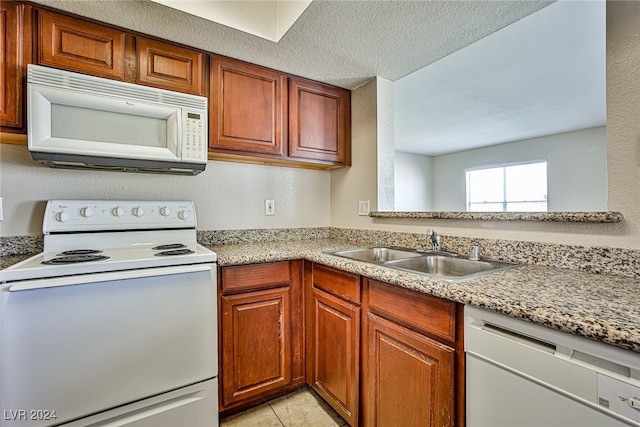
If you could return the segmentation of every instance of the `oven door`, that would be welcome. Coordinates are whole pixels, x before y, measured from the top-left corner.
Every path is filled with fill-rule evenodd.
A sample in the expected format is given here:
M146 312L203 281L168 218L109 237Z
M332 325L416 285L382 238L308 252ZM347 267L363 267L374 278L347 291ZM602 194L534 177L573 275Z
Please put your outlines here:
M130 403L212 379L217 376L217 328L215 263L84 275L1 284L0 340L1 390L0 399L2 426L41 426L61 424ZM210 404L217 409L217 397L212 397ZM213 419L209 425L217 425Z

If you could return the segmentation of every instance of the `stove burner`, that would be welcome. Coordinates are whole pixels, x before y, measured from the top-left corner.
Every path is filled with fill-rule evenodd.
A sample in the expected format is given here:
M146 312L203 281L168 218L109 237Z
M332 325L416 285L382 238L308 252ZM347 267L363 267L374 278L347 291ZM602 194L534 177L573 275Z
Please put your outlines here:
M79 255L89 255L102 253L102 251L100 250L86 249L79 249L75 250L72 250L64 251L56 255L58 256Z
M71 255L69 256L63 256L54 258L47 261L42 262L42 264L52 265L65 264L72 264L85 262L96 261L100 261L105 260L111 258L103 255Z
M176 250L169 250L161 252L156 253L153 255L158 256L165 256L180 255L184 255L188 254L195 253L195 252L189 249L178 249Z
M157 246L152 248L152 250L163 250L178 249L185 248L187 247L183 244L177 243L173 244L166 244Z

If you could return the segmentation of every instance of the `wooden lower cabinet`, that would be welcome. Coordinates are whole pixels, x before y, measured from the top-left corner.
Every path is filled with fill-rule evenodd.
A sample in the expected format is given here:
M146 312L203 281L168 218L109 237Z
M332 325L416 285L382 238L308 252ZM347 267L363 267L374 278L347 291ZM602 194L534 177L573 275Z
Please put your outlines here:
M399 426L408 427L463 427L465 423L464 407L465 403L463 329L463 306L452 301L374 280L363 278L363 327L366 332L362 342L363 367L362 372L362 426L391 427Z
M397 426L410 427L444 427L453 425L454 393L454 349L422 335L403 326L370 313L367 316L367 347L363 372L363 426L393 427Z
M360 352L361 314L360 301L360 276L317 264L305 263L305 291L307 295L306 320L306 369L307 383L352 426L357 426L359 422Z
M219 299L220 343L219 375L220 387L220 411L223 416L255 406L265 401L286 393L304 384L303 335L301 261L222 267L219 277L221 295Z
M301 386L306 382L351 426L384 427L461 427L465 426L463 323L463 306L454 302L308 261L284 262L225 267L219 269L220 371L220 412L223 417L258 405Z
M312 307L308 314L309 330L307 337L307 381L350 425L355 426L358 421L359 391L359 367L360 307L314 288L312 292Z

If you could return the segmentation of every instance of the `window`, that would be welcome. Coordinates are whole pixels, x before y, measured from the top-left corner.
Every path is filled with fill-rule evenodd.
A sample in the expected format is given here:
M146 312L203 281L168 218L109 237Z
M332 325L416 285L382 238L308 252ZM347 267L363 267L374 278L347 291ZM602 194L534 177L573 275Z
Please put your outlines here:
M534 211L547 211L547 161L541 162L466 171L467 185L467 211Z

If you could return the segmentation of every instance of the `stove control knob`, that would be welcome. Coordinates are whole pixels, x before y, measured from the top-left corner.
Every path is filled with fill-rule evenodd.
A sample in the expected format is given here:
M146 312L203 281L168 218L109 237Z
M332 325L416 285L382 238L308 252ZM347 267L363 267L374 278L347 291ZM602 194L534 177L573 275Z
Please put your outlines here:
M92 208L90 207L84 207L80 209L80 215L83 217L88 218L92 216L93 216L94 212Z
M70 219L70 215L69 213L65 211L61 211L61 212L56 213L55 217L56 221L61 222L66 222Z
M132 214L136 217L140 218L140 217L144 216L145 212L143 208L139 207L136 207L132 209Z
M167 217L171 214L171 210L169 207L163 206L165 207L160 207L159 211L160 215L165 216L163 217Z
M125 212L123 208L118 206L112 209L112 214L117 217L121 217L123 216Z
M184 211L179 211L178 214L179 219L183 220L183 221L188 219L190 216L190 215L189 211L186 211L182 210Z

